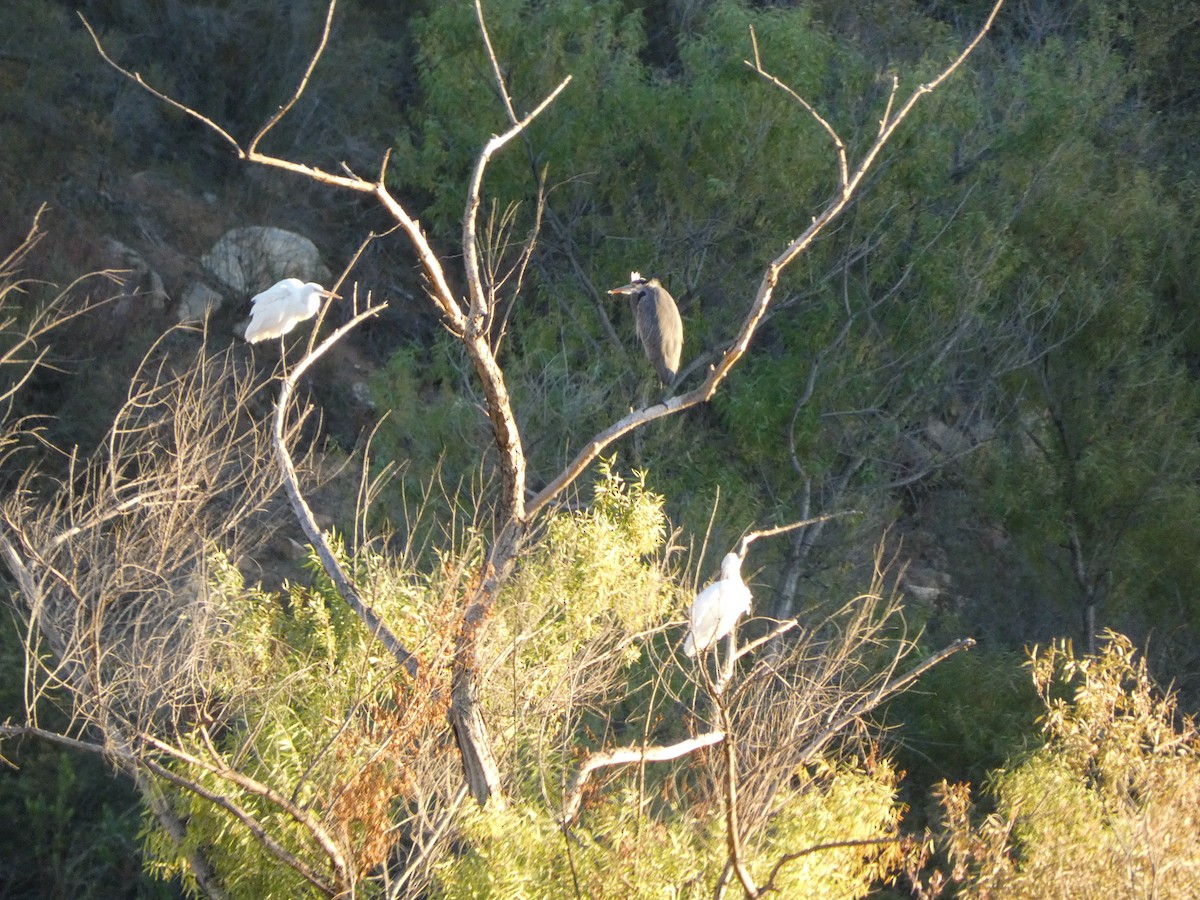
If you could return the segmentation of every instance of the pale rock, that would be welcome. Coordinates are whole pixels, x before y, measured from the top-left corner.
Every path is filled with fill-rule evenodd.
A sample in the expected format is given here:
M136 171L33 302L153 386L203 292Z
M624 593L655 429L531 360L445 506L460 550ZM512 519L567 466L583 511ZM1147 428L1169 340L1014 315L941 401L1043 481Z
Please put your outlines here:
M232 295L246 297L258 293L284 278L294 277L303 282L329 283L331 275L314 243L302 235L279 228L263 226L247 226L230 230L221 236L201 261L205 272Z

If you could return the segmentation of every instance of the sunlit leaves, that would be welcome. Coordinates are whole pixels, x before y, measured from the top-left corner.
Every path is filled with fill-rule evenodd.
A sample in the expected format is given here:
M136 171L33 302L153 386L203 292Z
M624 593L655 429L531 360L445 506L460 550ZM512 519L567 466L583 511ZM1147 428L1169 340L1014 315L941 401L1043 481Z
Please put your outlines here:
M1160 692L1127 637L1109 632L1106 644L1097 657L1077 656L1066 641L1031 655L1032 676L1045 705L1045 746L997 773L988 791L997 802L997 814L971 825L962 814L962 794L947 790L951 827L949 845L965 897L1078 898L1114 893L1131 896L1185 896L1193 889L1200 862L1195 836L1195 811L1200 800L1200 743L1192 719L1178 715L1173 695Z

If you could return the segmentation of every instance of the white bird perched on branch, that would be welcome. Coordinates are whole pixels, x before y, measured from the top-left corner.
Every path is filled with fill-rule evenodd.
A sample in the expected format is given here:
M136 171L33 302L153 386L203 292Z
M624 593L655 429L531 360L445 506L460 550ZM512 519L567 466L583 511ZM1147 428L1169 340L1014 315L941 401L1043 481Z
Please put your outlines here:
M751 592L742 579L740 573L741 557L736 553L730 552L722 560L720 578L698 594L689 611L690 629L683 648L687 657L694 657L698 651L707 649L732 631L739 617L750 610Z
M245 331L245 340L252 343L271 338L281 338L299 323L312 317L319 310L322 299L338 296L315 283L302 283L298 278L285 278L252 298L251 320Z

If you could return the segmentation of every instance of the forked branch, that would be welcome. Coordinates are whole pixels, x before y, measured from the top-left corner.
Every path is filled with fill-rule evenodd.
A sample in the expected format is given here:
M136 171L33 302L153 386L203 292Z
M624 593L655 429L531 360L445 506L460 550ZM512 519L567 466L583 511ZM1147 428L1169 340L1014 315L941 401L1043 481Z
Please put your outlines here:
M490 312L483 290L477 235L477 220L484 173L493 156L510 141L524 131L532 121L552 103L571 81L572 76L568 76L527 115L515 123L502 134L493 136L482 149L476 163L469 189L464 218L463 245L466 256L467 280L471 294L471 312L467 331L472 335L480 333ZM504 94L507 102L507 90Z
M931 81L918 87L893 116L891 99L878 135L852 174L846 165L842 188L806 229L787 246L765 269L754 297L744 317L740 331L724 355L699 386L690 391L645 408L633 411L595 435L576 455L528 504L527 513L532 516L571 484L614 441L639 427L709 400L747 350L767 312L782 274L849 205L881 152L922 97L934 90L956 71L989 31L1004 0L997 0L985 24L961 53ZM835 148L841 141L830 127L835 139ZM760 70L764 77L771 78L765 70Z
M330 0L319 44L309 62L306 69L291 98L262 126L249 143L247 152L251 154L255 152L259 143L271 129L283 119L299 100L306 88L314 70L324 52L330 33L337 0Z

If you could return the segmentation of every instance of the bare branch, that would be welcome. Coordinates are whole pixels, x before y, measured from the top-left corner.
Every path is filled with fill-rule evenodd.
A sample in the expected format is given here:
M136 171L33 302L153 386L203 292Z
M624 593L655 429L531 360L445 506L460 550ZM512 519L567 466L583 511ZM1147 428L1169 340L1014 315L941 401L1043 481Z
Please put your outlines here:
M224 810L244 825L259 842L282 862L292 868L324 894L331 897L340 896L344 893L337 883L332 882L285 848L272 836L272 832L239 804L225 795L209 789L194 781L181 777L171 770L151 759L143 758L137 761L159 778L178 787L189 791L207 800L215 806ZM341 884L349 884L340 854L331 860L338 871Z
M226 764L219 757L210 762L150 735L140 735L144 742L166 756L207 771L253 796L260 797L276 807L305 829L330 862L341 883L350 883L350 870L342 850L316 817L271 787ZM263 844L311 880L311 868L277 844L267 831L233 801L214 791L208 791L194 781L181 776L147 756L143 755L136 760L139 764L147 766L155 774L176 785L204 797L225 809L242 821ZM322 879L313 883L320 887L329 883Z
M742 885L747 897L754 898L759 897L759 891L745 863L743 850L741 829L738 819L738 772L735 740L725 740L722 745L725 759L725 772L723 800L725 810L726 842L729 863ZM722 719L727 728L730 724L727 706L719 705Z
M847 176L842 189L801 234L797 237L766 267L738 335L724 355L699 386L691 391L626 415L594 436L558 474L527 504L527 514L532 516L574 481L615 440L641 426L709 400L747 350L767 312L781 275L847 207L880 153L921 98L944 82L979 44L993 23L1004 0L998 0L985 24L964 50L932 81L919 87L895 115L889 120L852 174Z
M884 113L880 120L880 133L881 135L890 120L890 115L894 102L899 90L899 80L897 76L893 76L891 88Z
M337 0L330 0L322 33L317 47L291 98L273 114L254 136L247 147L247 155L254 154L259 143L272 128L282 120L298 101L306 88L314 70L325 50L329 37Z
M220 136L233 148L240 158L248 157L236 139L210 118L164 93L146 82L139 73L126 69L117 63L108 55L94 30L82 13L77 13L92 39L101 58L114 69L137 84L158 99L204 125Z
M887 680L867 696L862 698L805 744L799 755L803 758L810 758L852 722L876 708L890 697L902 691L930 669L956 653L973 647L976 642L971 638L963 638L952 643L924 660L910 671L901 676Z
M1005 0L997 0L985 22L972 40L961 52L950 65L945 68L931 81L919 86L891 119L883 117L878 138L867 152L850 181L846 186L846 191L853 191L860 183L883 147L923 96L933 91L955 72L980 43L992 26ZM892 105L892 101L889 97L888 110Z
M467 794L468 786L464 781L448 806L443 810L427 840L417 842L418 855L416 859L411 861L392 886L387 895L390 900L397 900L406 886L411 882L418 871L427 864L431 855L421 844L431 848L437 846L449 827Z
M467 334L472 336L485 327L484 323L489 312L482 288L477 237L477 221L483 177L487 166L493 155L514 138L522 133L534 119L550 105L572 80L572 76L567 76L527 115L518 121L502 134L494 136L487 142L478 157L469 187L464 215L463 238L463 247L467 278L471 299L471 310Z
M481 0L475 0L475 8L479 27L496 83L510 121L515 125L518 120L506 82L492 44L483 13Z
M845 144L830 123L816 111L816 109L795 90L764 69L761 62L755 29L751 25L750 30L754 59L753 63L747 60L742 61L763 78L783 91L806 110L829 135L834 146L839 175L839 186L844 194L849 180L847 156Z
M307 354L282 381L273 419L272 438L283 476L285 490L296 516L309 540L317 551L323 567L342 598L412 678L418 674L418 660L400 641L377 613L362 597L338 561L327 538L317 525L315 518L300 490L293 461L284 440L286 414L299 379L315 362L347 333L364 320L377 314L386 304L367 308L331 334L319 345Z
M743 537L739 546L738 555L740 559L744 560L750 544L759 539L774 536L801 528L826 522L833 519L850 515L862 515L859 510L846 510L827 514L768 529L753 531Z
M769 642L775 638L799 626L799 621L792 619L779 624L768 633L738 648L733 655L733 660L735 661L752 652L759 647Z
M140 768L140 760L123 751L115 752L108 746L78 739L31 724L16 726L4 724L0 726L0 739L29 736L66 748L106 757L134 780L152 812L176 844L183 848L186 838L186 828L162 792L145 778ZM185 850L186 857L201 888L212 900L224 900L226 895L208 861L196 849Z
M564 795L562 821L567 824L574 820L582 801L583 789L595 770L607 767L632 763L660 762L675 759L720 742L725 739L725 732L713 731L670 745L663 746L619 748L595 754L587 758L572 778Z
M234 816L271 852L283 862L293 868L327 896L337 896L340 892L337 886L277 842L265 826L233 800L180 775L152 759L115 746L111 743L99 744L74 738L31 725L16 726L0 724L0 738L32 736L53 744L113 759L130 772L143 767L165 781L200 796ZM237 776L229 779L246 791L277 803L283 799L266 787L231 770L220 770L159 741L150 741L161 751L199 766L220 776ZM326 837L322 849L335 854L329 858L346 884L345 864L338 849ZM294 805L286 811L311 830L316 820Z
M887 837L867 839L852 839L822 843L808 847L800 851L786 853L782 855L772 868L767 881L760 890L760 895L779 890L774 883L778 875L786 864L812 854L835 849L862 847L871 847L899 843L904 839L900 837Z

